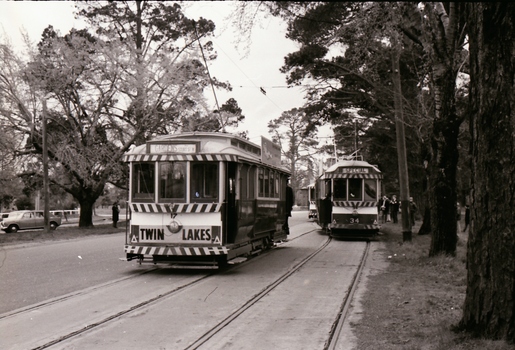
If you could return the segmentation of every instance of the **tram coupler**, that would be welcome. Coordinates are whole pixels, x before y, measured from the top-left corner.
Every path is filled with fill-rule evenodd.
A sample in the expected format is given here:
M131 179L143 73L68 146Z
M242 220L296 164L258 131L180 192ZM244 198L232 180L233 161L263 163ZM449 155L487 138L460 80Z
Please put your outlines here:
M128 253L127 252L125 261L130 261L136 259L140 261L141 262L144 258L145 257L141 254L136 254ZM122 260L122 258L119 259Z

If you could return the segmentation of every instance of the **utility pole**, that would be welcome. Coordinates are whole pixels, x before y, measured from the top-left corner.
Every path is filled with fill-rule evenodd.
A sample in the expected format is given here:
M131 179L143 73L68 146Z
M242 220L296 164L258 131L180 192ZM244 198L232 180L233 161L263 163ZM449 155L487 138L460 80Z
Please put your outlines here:
M354 133L355 131L354 139L355 151L359 150L358 149L358 138L357 125L357 121L355 118L354 123L354 130L355 128Z
M46 100L43 100L42 103L43 107L42 120L42 151L43 173L43 187L44 209L44 228L45 232L49 232L49 195L48 190L49 186L48 173L48 161L47 138L47 129L46 125L47 113L47 109Z
M392 72L394 92L394 102L395 116L396 134L398 161L401 206L402 216L401 214L402 222L403 242L411 242L412 240L411 224L409 218L409 182L406 149L404 128L402 96L399 59L400 51L397 35L397 33L393 33L392 40L393 38L392 46L393 50L392 57Z

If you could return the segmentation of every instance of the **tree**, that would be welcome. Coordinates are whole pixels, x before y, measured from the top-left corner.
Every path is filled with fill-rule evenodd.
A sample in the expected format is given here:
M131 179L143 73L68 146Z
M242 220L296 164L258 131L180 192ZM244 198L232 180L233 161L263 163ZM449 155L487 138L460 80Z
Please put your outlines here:
M467 289L460 327L482 337L493 339L503 339L515 343L515 223L513 215L515 204L515 147L514 143L515 125L515 40L515 4L507 2L493 2L491 3L466 3L470 55L470 82L469 97L472 143L472 184L471 223L467 251Z
M16 167L21 165L17 160L13 145L15 145L15 139L11 133L10 135L10 128L6 125L0 125L0 211L4 211L6 209L11 209L14 200L22 194L22 184L20 180L16 175Z
M455 253L457 237L456 232L456 171L458 160L457 144L459 127L464 117L457 114L455 102L457 73L463 65L464 22L461 5L456 3L443 4L439 3L395 3L279 2L270 6L273 14L283 16L289 23L288 37L302 44L299 51L287 56L283 70L288 73L288 82L298 84L306 80L315 80L315 84L311 83L308 96L311 105L320 105L326 120L331 120L339 109L354 107L383 118L393 116L391 81L391 65L389 61L392 39L396 34L402 34L401 71L403 100L407 114L413 116L405 121L414 125L430 122L428 132L421 135L421 141L428 143L427 156L429 180L429 204L431 216L431 229L433 234L430 255ZM431 107L427 109L425 88L429 90ZM421 159L417 166L424 164Z
M188 131L192 132L197 131L221 131L225 132L227 127L232 127L237 126L239 122L245 118L240 107L235 99L231 98L219 108L221 110L216 110L211 114L207 115L203 115L200 113L196 113L193 115L182 116L181 127L183 131Z
M107 3L87 3L80 13L96 31L93 35L86 30L73 30L63 37L50 27L45 30L37 51L32 53L31 61L24 69L22 59L11 60L15 55L3 55L0 88L5 103L0 112L1 118L10 124L21 140L23 134L30 135L25 153L41 154L41 99L46 99L48 103L49 156L53 182L74 196L81 206L80 227L92 226L93 204L103 192L105 184L110 182L119 186L126 186L126 170L120 160L123 154L131 145L142 143L154 135L180 129L185 116L197 114L207 110L204 103L202 92L209 82L199 51L198 43L213 32L214 24L207 20L192 21L184 16L179 5L153 2L139 1L132 3L111 2ZM203 47L208 53L212 49L208 41Z
M463 59L462 54L465 37L464 33L465 23L463 12L463 4L457 3L425 3L421 11L417 4L406 3L406 9L408 16L412 21L402 27L407 36L420 44L429 60L428 64L431 96L434 103L431 112L433 118L430 139L431 146L428 150L429 178L429 201L431 216L431 223L432 239L429 255L433 256L442 253L450 255L454 255L456 251L457 235L456 215L457 209L457 184L456 175L458 160L458 144L459 128L464 119L464 115L458 115L456 109L456 81L459 70L463 65ZM413 35L419 31L420 35Z
M270 121L268 125L269 131L273 136L273 141L280 145L282 152L286 159L291 173L291 182L294 193L301 188L301 178L299 175L299 163L308 159L310 155L310 148L314 148L317 143L314 139L315 134L315 130L310 128L309 115L302 109L294 108L290 110L283 112L280 117Z

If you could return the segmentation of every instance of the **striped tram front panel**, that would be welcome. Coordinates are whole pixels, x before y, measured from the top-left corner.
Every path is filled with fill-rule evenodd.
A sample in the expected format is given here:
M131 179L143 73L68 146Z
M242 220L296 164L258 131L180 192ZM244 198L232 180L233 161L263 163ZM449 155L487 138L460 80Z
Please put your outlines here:
M366 207L377 207L377 201L365 201L361 202L353 201L334 201L332 202L334 207L349 207L353 208Z
M124 156L124 162L150 162L181 161L222 161L237 162L239 157L235 155L225 154L130 154Z
M226 255L228 251L227 247L223 246L217 247L188 247L166 246L135 246L125 245L125 252L131 254L151 255L180 256L203 256L222 255Z
M134 212L139 213L217 213L221 211L222 203L195 203L173 204L145 203L130 203L131 208Z
M365 174L359 173L360 174L346 173L339 173L335 172L333 173L326 173L325 176L327 178L351 178L372 179L382 179L382 174L378 173L369 173Z

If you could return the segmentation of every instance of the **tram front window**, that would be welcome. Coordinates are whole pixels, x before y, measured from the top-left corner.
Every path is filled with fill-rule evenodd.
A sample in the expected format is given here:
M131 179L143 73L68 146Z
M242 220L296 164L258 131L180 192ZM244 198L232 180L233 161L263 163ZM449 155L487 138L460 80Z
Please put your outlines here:
M337 178L338 179L334 179L334 200L341 200L345 201L347 196L347 179L343 179Z
M375 179L368 179L366 180L365 181L365 201L376 201L377 199L377 183Z
M159 196L160 201L168 201L172 200L185 201L186 197L186 162L169 162L160 164L160 179Z
M155 174L155 170L154 163L135 163L133 166L132 191L134 200L139 200L150 201L154 200Z
M348 179L349 193L349 201L361 201L362 199L362 184L363 180L361 179Z
M199 201L204 202L213 202L218 200L218 164L208 163L193 163L191 169L191 201L195 202Z

